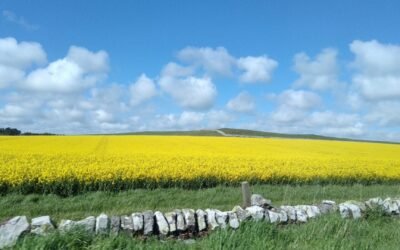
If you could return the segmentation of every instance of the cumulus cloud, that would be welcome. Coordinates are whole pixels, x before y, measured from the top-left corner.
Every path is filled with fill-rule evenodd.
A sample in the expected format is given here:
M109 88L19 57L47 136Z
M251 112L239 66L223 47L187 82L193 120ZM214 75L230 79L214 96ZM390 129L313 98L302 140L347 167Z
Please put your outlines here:
M84 48L72 46L69 51L66 57L52 62L46 67L37 69L28 74L22 86L27 89L32 90L46 92L52 92L65 93L79 91L95 85L99 81L105 77L108 70L108 55L105 51L92 52Z
M46 54L42 48L40 44L33 42L19 42L13 38L10 37L6 38L0 38L0 88L6 87L10 85L15 85L21 82L25 75L25 70L31 66L36 64L37 65L44 64L46 61Z
M144 74L142 74L137 80L136 82L131 85L130 86L131 102L130 100L131 105L136 106L152 98L157 95L157 91L156 86L153 80L149 78Z
M376 101L400 98L400 45L384 44L374 40L365 42L356 40L350 44L350 50L355 54L355 59L352 65L357 71L353 78L353 85L366 100Z
M209 47L187 47L179 51L177 56L179 60L186 63L194 65L199 67L203 67L206 72L215 73L223 75L230 75L232 71L232 66L235 62L235 60L228 52L224 47L218 47L214 49Z
M307 54L303 53L296 54L294 58L294 70L301 76L294 84L295 86L300 87L308 87L314 90L322 90L333 89L339 85L337 77L338 73L338 67L336 58L337 56L337 51L333 49L324 49L321 53L316 56L315 59L311 59Z
M247 92L240 92L239 95L230 100L227 104L227 108L232 111L237 112L244 113L248 113L254 111L256 105L254 100L252 96Z
M215 99L217 95L217 91L215 86L210 77L196 77L192 76L182 77L176 77L176 75L171 75L165 74L161 76L158 82L162 90L171 96L181 107L190 109L201 110L205 110L210 108L213 106Z
M304 109L317 108L319 104L320 105L322 101L318 94L315 93L310 91L298 90L288 89L283 92L277 96L277 99L280 105L298 109Z
M272 76L272 72L277 68L278 64L275 60L271 59L266 56L253 57L252 55L247 57L242 57L237 60L237 65L239 69L244 71L244 73L240 75L239 80L244 83L270 82Z

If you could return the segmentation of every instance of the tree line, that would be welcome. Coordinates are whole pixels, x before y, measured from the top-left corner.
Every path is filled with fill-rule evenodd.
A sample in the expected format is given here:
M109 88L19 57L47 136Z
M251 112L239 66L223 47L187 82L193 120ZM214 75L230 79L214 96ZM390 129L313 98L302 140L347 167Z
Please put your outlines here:
M12 128L9 127L5 128L0 128L0 135L14 136L23 135L53 135L55 134L47 133L39 133L25 132L23 133L19 130L15 128Z

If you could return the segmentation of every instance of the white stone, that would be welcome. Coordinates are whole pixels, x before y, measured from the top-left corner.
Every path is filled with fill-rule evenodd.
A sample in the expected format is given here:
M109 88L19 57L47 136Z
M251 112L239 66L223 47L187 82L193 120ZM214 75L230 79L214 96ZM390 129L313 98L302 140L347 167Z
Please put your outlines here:
M181 210L177 209L176 208L175 212L177 216L177 230L181 231L185 231L187 228L185 223L184 216Z
M254 206L259 206L265 208L269 208L273 205L272 204L271 200L266 199L262 196L258 194L252 194L251 197L251 205Z
M295 207L297 221L299 222L306 223L308 220L307 213L304 209L296 208Z
M133 231L136 233L142 232L143 231L144 223L143 218L143 214L141 213L132 213L131 218L132 216L133 227Z
M169 232L169 225L166 219L163 214L159 211L157 211L154 213L156 220L157 224L160 234L164 235L164 236L168 234Z
M221 228L225 229L227 226L228 215L227 212L223 212L218 210L215 210L215 217L218 224L219 224Z
M53 225L49 216L40 216L42 217L37 217L32 219L31 224L31 233L39 235L47 235L47 234L55 229L54 225Z
M94 232L95 229L96 219L94 216L90 216L82 220L76 221L76 224L74 224L78 227L82 227L85 231L90 233Z
M216 219L216 211L212 209L206 209L207 216L208 222L208 227L212 230L214 230L219 227L219 225Z
M106 214L102 213L96 219L96 226L95 230L96 234L108 234L110 225L109 218Z
M264 219L264 215L265 211L262 207L256 206L250 206L252 207L248 207L244 210L248 211L251 216L251 218L257 221Z
M339 211L342 218L350 218L351 216L351 212L349 208L343 204L339 204Z
M280 221L280 214L276 212L268 210L267 212L269 217L269 221L272 223L279 223Z
M202 231L207 229L206 218L206 214L204 210L200 209L196 210L197 221L198 231Z
M119 216L112 216L110 222L110 234L114 236L119 234L120 229L121 221Z
M398 202L396 202L390 198L388 198L384 200L382 205L384 210L387 214L399 214L399 207L397 203Z
M287 215L289 220L292 221L296 221L296 209L295 211L294 207L290 206L280 206L281 210L285 211Z
M143 213L143 219L144 223L143 234L146 236L153 234L154 220L154 215L153 211L149 210L144 212Z
M288 217L287 213L283 210L281 210L277 213L279 214L279 219L281 223L285 223L288 222Z
M133 223L132 216L128 216L124 215L126 216L121 216L121 227L122 231L128 235L132 236L133 234Z
M68 231L72 229L76 226L76 222L71 220L64 220L64 219L59 223L58 228L59 230L64 232Z
M169 225L170 234L171 233L175 233L177 231L176 218L176 213L174 212L167 212L166 214L165 212L165 217Z
M342 203L340 204L339 205L339 210L342 217L343 218L350 218L357 219L362 217L361 210L362 209L358 206L354 204L348 203Z
M196 230L196 226L195 213L193 209L182 209L182 213L183 213L186 225L186 230L190 230L188 231L193 232Z
M7 247L11 247L14 246L19 237L23 234L29 232L30 227L26 217L24 216L16 216L8 221L4 224L0 226L0 249Z
M251 217L250 213L239 206L235 206L232 211L236 213L238 217L240 223L241 222L247 220L247 219L251 218Z
M378 197L374 197L376 198L372 198L365 202L366 206L371 209L374 209L378 207L383 205L383 201L382 198Z
M239 228L240 224L238 217L236 213L232 211L228 211L230 212L227 212L228 216L229 225L232 229L236 229Z

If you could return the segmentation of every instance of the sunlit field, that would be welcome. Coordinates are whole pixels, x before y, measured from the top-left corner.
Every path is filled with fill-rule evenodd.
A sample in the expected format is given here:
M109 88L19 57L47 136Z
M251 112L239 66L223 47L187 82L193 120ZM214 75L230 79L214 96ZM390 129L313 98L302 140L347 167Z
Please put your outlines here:
M85 191L98 190L116 191L133 188L178 187L196 188L214 186L220 184L234 185L246 180L255 183L360 183L400 182L400 145L372 143L287 139L245 138L171 136L80 136L22 137L0 137L0 185L2 194L12 191L27 193L35 192L40 193L74 194Z

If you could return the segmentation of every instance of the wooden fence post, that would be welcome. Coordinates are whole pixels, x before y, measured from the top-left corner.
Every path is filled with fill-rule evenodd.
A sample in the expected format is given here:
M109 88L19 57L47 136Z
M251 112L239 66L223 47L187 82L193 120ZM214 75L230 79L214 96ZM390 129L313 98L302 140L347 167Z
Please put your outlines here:
M250 207L251 205L251 193L249 185L250 184L246 181L241 183L242 192L243 204L243 208Z

